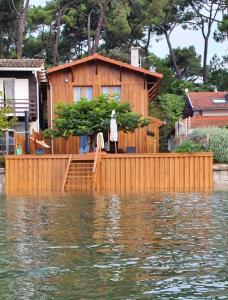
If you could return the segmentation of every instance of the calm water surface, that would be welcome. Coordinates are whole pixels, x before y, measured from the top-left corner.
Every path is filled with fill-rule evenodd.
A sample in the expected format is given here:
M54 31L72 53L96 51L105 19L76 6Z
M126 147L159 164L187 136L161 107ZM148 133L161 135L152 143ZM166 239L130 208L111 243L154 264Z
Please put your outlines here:
M121 196L117 195L100 196L96 195L87 196L83 195L61 197L32 197L9 198L2 196L0 200L0 299L148 299L228 299L227 243L228 221L228 192L216 192L211 194L154 194Z

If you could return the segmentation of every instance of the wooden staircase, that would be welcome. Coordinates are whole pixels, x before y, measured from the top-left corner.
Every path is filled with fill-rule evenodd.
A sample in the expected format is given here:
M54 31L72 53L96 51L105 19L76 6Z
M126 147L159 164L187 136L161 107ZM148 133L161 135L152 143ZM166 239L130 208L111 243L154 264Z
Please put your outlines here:
M70 155L66 172L62 188L62 192L84 191L91 191L93 190L94 182L95 175L93 171L94 167L95 155L93 152L92 154Z

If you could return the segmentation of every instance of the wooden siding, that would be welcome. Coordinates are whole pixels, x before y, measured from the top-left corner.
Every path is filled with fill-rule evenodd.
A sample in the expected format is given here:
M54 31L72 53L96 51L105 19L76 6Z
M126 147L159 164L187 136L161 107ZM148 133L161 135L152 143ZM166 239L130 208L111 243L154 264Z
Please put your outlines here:
M135 72L131 70L123 69L117 66L102 62L97 61L97 64L94 61L72 67L72 69L67 69L49 74L49 81L51 84L53 104L53 112L56 103L61 101L67 103L73 103L73 87L78 86L93 86L93 97L97 97L101 95L103 86L121 86L121 101L131 103L133 111L134 111L144 116L148 116L148 101L147 80L146 76L141 73ZM148 140L147 133L148 128L144 128L135 131L134 133L129 133L127 134L121 133L119 139L119 148L126 148L126 146L135 146L138 153L153 152L155 151L151 151L151 139ZM60 147L65 147L61 141L55 143L55 149L54 153L64 153L59 151ZM50 102L48 100L48 126L50 127L51 123ZM69 153L75 153L74 149ZM48 93L50 99L50 89ZM157 137L157 142L159 141L159 137ZM80 149L78 149L76 153L78 153Z
M209 189L213 187L212 172L213 157L211 153L184 154L170 153L164 154L115 155L104 155L102 158L101 164L97 178L97 190L124 191L133 191L131 192L156 190L169 191L191 191Z
M212 189L213 185L212 172L213 157L211 153L181 154L173 153L171 154L117 154L112 155L106 154L102 155L101 162L97 169L96 186L96 191L115 192L136 192L161 191L200 191ZM29 156L6 156L6 194L13 194L60 193L66 171L69 155L46 155L42 156L28 155Z
M5 187L6 193L13 194L17 194L56 193L60 193L69 157L68 155L55 155L54 157L51 155L40 156L34 155L28 155L16 156L10 155L12 156L6 156L6 165L5 169L6 181Z

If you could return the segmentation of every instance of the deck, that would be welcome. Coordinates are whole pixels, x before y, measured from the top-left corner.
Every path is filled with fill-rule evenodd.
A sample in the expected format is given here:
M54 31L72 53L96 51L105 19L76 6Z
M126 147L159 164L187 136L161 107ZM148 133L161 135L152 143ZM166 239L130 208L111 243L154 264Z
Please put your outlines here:
M118 192L138 192L161 191L198 191L211 190L213 187L213 177L212 175L213 157L212 153L203 153L188 154L169 153L143 154L101 154L99 161L97 164L95 174L92 174L92 163L94 165L95 153L84 155L72 155L72 163L76 164L76 168L69 170L70 155L21 155L23 156L10 155L6 156L6 181L5 190L7 194L38 194L60 193L65 189L65 192L93 191ZM65 188L63 184L67 181L70 188ZM85 165L82 163L89 163L90 167ZM75 177L79 179L71 179ZM87 179L91 176L91 180Z

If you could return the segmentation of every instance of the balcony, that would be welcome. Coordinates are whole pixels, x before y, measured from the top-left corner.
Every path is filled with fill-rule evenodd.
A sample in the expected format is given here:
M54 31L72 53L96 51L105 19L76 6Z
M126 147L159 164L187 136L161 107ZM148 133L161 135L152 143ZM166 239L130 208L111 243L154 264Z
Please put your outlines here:
M36 100L34 99L15 99L8 101L10 100L5 101L5 99L0 99L0 109L5 107L8 106L12 109L12 113L9 113L9 116L20 117L24 117L24 113L25 111L29 111L31 119L32 118L36 118L37 114L37 107Z

